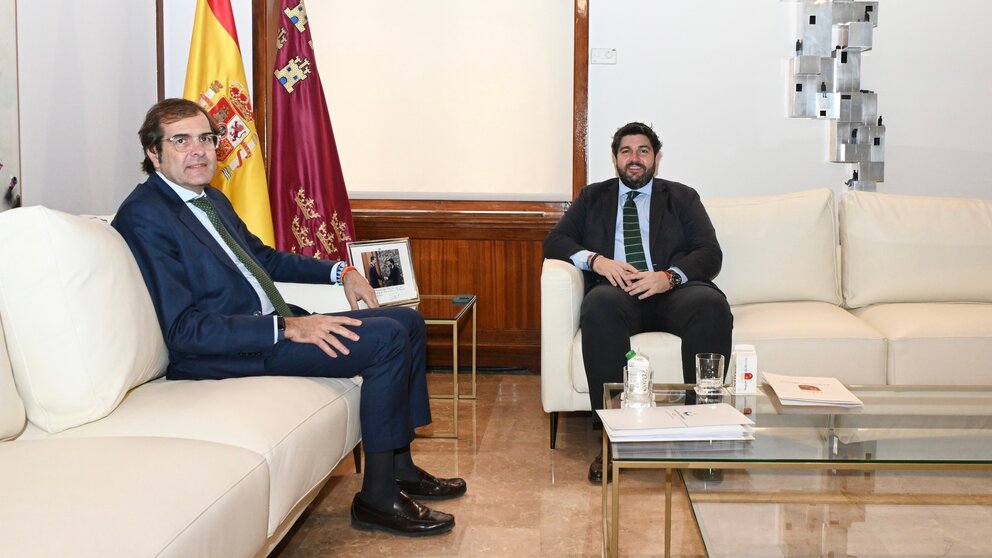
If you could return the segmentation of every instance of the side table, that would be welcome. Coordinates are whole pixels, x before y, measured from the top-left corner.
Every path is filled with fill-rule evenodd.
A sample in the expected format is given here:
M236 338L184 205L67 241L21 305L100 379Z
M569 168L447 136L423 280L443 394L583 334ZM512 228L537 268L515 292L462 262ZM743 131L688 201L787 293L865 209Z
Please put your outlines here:
M451 395L446 395L431 396L431 399L450 399L453 403L453 421L452 430L448 432L435 432L421 437L458 438L459 401L462 399L475 400L477 393L477 384L476 380L477 370L476 360L477 352L477 332L476 307L477 297L473 295L464 303L455 303L452 295L422 295L418 309L423 316L427 325L442 325L451 327L452 341L452 350L453 390ZM471 346L471 394L462 396L459 391L459 328L464 318L471 314L472 331Z

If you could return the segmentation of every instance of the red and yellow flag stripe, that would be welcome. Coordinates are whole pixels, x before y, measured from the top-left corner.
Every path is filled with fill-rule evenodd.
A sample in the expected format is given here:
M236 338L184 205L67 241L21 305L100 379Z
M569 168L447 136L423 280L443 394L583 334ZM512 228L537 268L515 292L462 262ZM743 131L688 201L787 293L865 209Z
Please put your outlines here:
M197 4L183 96L200 104L227 130L218 150L218 173L210 183L224 192L231 201L236 211L252 232L268 245L275 246L267 183L261 146L254 122L254 116L230 0L198 0Z

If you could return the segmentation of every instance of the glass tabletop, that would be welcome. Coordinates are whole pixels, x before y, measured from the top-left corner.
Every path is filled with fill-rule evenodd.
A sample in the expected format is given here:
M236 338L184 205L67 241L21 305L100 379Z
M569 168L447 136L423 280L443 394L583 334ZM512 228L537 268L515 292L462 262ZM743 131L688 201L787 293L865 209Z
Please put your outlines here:
M762 385L756 395L734 395L728 392L704 402L725 402L737 408L755 422L754 440L725 442L612 442L613 458L623 461L781 462L922 463L981 464L992 463L992 386L950 388L921 386L848 386L864 404L864 408L812 407L783 407L767 385ZM698 402L691 385L655 385L656 405L690 405ZM610 395L622 392L622 384L605 384ZM607 408L616 408L620 402L611 396Z
M476 295L457 295L460 296L469 296L469 299L464 299L456 300L456 295L421 295L419 303L415 307L427 321L438 322L457 322L476 302Z

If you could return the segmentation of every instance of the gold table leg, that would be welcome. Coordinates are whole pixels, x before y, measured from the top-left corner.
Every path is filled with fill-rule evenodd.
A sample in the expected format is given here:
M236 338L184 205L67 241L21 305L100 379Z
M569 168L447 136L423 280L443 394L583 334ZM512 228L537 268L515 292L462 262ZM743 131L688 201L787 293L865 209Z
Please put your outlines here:
M666 558L671 558L672 521L672 484L673 470L667 467L666 472L665 501L665 554Z
M612 556L619 556L619 525L620 497L619 486L620 482L619 465L617 461L613 461L612 465L613 469L613 486L612 490L613 496L612 519L613 527L611 541ZM608 475L608 471L604 471L603 483L607 482ZM608 457L604 453L604 465L610 464Z
M601 480L602 505L601 507L602 519L603 541L602 549L605 556L610 556L611 540L610 532L611 533L608 515L608 487L607 477L606 473ZM602 436L602 454L606 460L608 448L607 434L604 428Z
M461 397L464 399L476 400L477 396L477 328L476 313L477 305L473 302L472 313L472 341L471 345L472 349L471 372L471 384L472 386L471 395Z
M458 375L458 355L459 351L458 336L458 324L457 321L452 324L452 337L453 341L452 348L453 370L453 391L451 397L453 408L453 425L451 430L446 432L433 432L429 434L417 434L418 437L427 438L458 438L459 400ZM473 325L474 323L474 304L473 306ZM433 399L448 398L446 397L439 397Z

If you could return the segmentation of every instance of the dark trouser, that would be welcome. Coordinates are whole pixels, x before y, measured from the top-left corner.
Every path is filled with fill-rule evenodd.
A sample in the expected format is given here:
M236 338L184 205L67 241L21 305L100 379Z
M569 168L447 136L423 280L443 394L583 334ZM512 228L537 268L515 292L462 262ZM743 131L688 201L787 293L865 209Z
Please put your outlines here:
M362 321L362 326L351 328L361 338L356 342L340 338L351 354L331 358L315 345L283 341L276 344L272 355L265 360L265 373L271 375L348 378L358 375L362 376L360 415L363 442L367 453L382 452L404 447L414 439L414 428L430 424L431 418L425 373L426 328L422 316L414 310L407 308L378 308L332 314L352 317Z
M630 350L630 336L646 331L659 331L671 333L681 338L683 377L684 383L695 383L695 354L705 352L723 353L729 365L732 337L733 319L726 297L717 289L707 284L688 283L668 292L653 296L642 301L607 283L599 283L588 292L582 302L580 316L583 356L592 409L601 409L603 405L603 384L607 382L622 382L622 370L626 362L625 354Z

